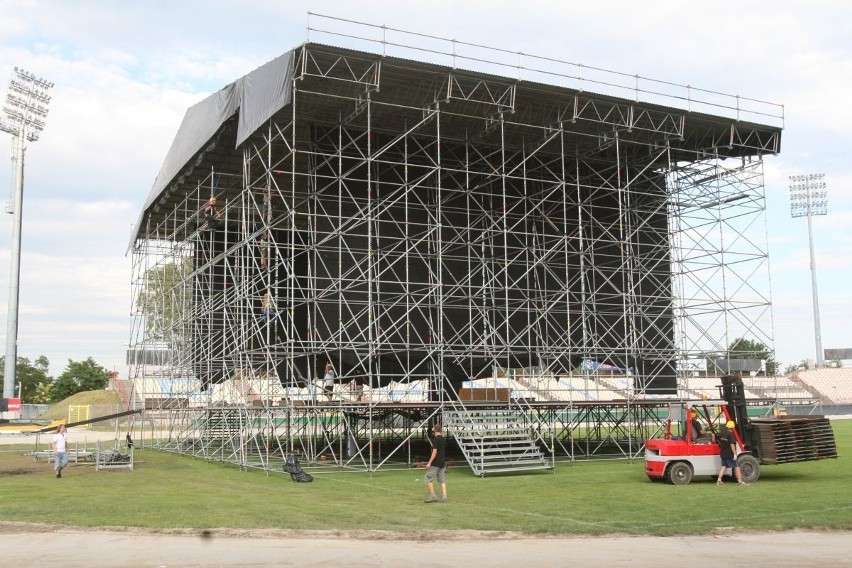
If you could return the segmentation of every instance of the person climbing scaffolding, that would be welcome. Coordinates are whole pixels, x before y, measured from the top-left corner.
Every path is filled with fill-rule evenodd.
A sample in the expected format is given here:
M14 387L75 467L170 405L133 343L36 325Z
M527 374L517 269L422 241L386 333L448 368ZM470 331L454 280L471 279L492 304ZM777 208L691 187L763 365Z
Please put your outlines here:
M262 297L261 308L261 315L260 322L263 323L269 322L277 316L277 313L274 300L272 298L270 290L267 290Z
M222 227L222 214L218 204L217 198L215 196L211 196L209 200L204 205L202 209L202 213L206 223L206 230L220 230Z

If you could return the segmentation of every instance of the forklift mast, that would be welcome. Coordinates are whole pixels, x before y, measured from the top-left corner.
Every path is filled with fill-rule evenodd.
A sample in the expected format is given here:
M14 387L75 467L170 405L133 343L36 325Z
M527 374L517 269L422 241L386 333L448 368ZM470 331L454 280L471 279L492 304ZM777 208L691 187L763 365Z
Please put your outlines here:
M720 390L722 399L726 401L733 420L746 448L756 454L760 446L759 433L752 423L748 415L746 402L744 385L741 377L738 373L722 376Z

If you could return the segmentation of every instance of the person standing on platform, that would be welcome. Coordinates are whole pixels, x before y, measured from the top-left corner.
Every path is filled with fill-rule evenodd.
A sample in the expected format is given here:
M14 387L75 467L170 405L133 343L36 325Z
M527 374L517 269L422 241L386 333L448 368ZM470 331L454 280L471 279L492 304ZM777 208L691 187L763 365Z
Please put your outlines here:
M56 472L56 478L62 478L61 472L63 468L67 466L68 462L67 449L66 426L64 424L60 424L57 428L56 434L53 436L52 443L52 448L54 455L54 468Z
M317 383L319 379L315 377L310 380L308 384L309 398L309 404L313 406L317 404Z
M333 366L329 361L325 367L325 373L323 381L323 390L325 391L325 395L328 401L331 402L333 398L335 377L335 374Z
M445 479L446 464L445 451L445 440L442 434L442 426L436 423L433 428L434 436L430 441L432 448L429 460L426 466L427 468L425 479L430 494L425 503L432 503L437 502L436 494L434 484L436 480L440 484L442 493L441 502L448 502L447 489Z
M356 380L354 378L349 384L349 388L356 402L362 402L364 394L364 385Z

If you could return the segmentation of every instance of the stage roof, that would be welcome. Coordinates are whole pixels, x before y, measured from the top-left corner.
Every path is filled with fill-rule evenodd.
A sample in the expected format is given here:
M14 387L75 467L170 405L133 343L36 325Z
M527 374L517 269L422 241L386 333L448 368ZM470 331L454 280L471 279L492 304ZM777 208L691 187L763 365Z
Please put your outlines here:
M531 125L539 129L565 126L565 132L573 136L572 151L577 155L600 150L601 125L630 123L634 128L622 129L621 140L628 146L633 143L649 147L662 142L670 144L673 162L691 162L712 157L748 157L779 152L781 127L679 108L540 83L314 43L305 43L261 66L188 109L135 224L129 247L139 238L143 238L146 220L157 220L158 205L168 207L191 191L212 171L241 175L241 146L253 136L260 135L263 125L278 113L287 112L293 96L295 64L301 53L308 53L315 65L333 65L342 58L369 64L381 63L381 88L371 93L372 99L394 105L427 108L440 83L452 75L461 89L482 85L485 90L512 90L513 102L508 119L513 140L522 140ZM358 94L351 86L314 75L300 76L298 90L327 89L335 97L306 97L299 100L298 117L313 123L336 125ZM499 94L491 93L492 100L452 100L454 121L442 122L442 137L464 141L475 118L480 126L484 117L474 107L486 104L500 108ZM370 128L390 133L403 130L404 120L412 118L403 111L377 113ZM605 151L597 158L607 159Z

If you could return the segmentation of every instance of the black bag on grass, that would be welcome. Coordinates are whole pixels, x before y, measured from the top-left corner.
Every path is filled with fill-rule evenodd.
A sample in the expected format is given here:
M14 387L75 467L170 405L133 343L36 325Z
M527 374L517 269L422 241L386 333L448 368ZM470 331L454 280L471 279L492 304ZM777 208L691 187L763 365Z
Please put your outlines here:
M309 474L303 471L297 459L293 456L288 456L283 466L283 471L290 474L292 482L309 482L313 481L313 477Z

